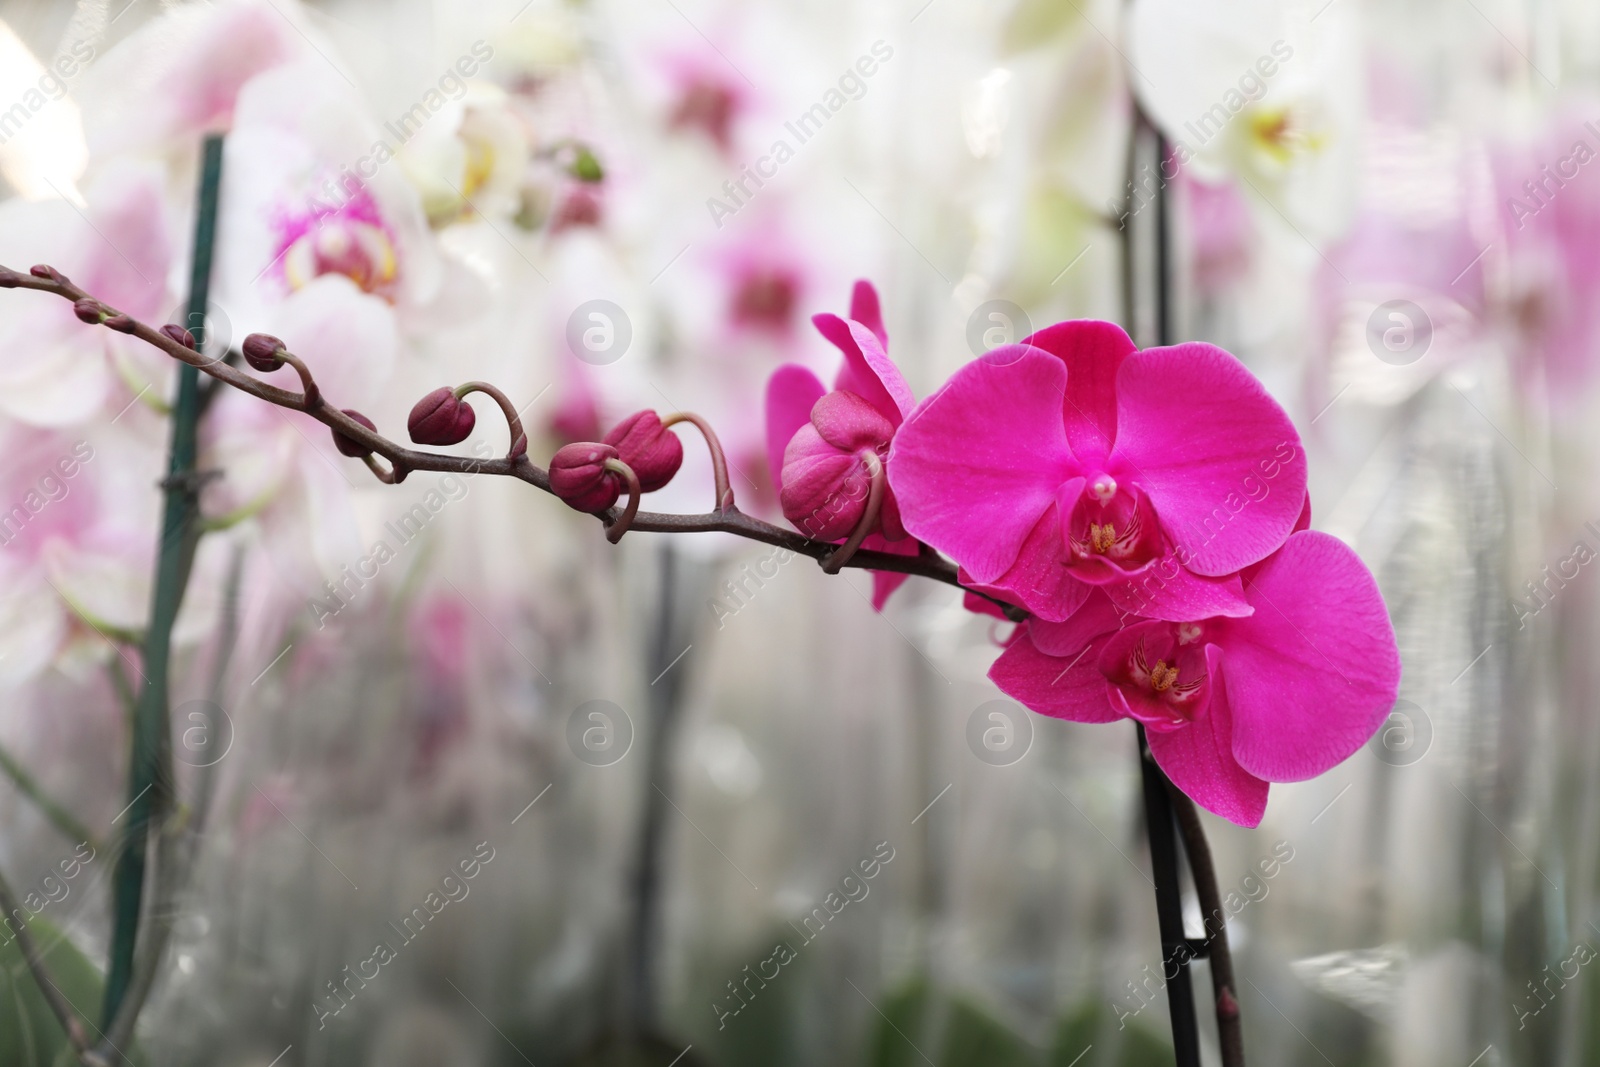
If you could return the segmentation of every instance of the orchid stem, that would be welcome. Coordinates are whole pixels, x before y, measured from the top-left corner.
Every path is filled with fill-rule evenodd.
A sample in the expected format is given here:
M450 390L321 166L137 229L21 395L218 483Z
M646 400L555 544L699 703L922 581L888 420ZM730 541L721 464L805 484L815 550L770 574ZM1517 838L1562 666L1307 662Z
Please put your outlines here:
M396 484L404 478L403 469L396 465L387 470L378 462L372 454L368 453L362 457L363 462L378 479L385 484Z
M1193 801L1168 781L1168 793L1188 861L1204 922L1205 952L1212 978L1222 1067L1244 1067L1242 1024L1223 907L1213 859L1199 814Z
M0 906L7 921L0 928L13 931L20 952L43 998L59 1022L69 1042L80 1058L88 1051L90 1046L84 1022L49 974L43 957L26 922L19 918L24 910L7 881L0 874Z
M184 595L199 535L199 482L192 477L198 449L199 369L189 361L179 371L172 421L168 476L164 483L164 510L143 659L144 683L134 712L128 781L129 805L125 847L116 864L113 891L113 922L102 1019L105 1026L115 1018L132 979L143 903L148 835L152 824L161 830L172 803L173 776L169 713L169 679L172 632ZM203 321L207 313L221 179L223 138L213 133L204 139L191 270L187 322Z
M301 379L304 402L304 410L308 412L313 411L322 404L322 397L309 368L299 357L286 351L279 353L280 361L293 367Z
M1143 723L1136 728L1143 789L1144 807L1156 896L1158 925L1162 949L1162 973L1169 1005L1176 1067L1200 1067L1199 1036L1188 961L1193 953L1184 932L1174 820L1168 790L1170 783L1148 750Z
M8 750L0 746L0 768L12 781L19 791L29 798L40 810L60 833L74 843L88 843L97 853L102 847L98 839L66 808L47 794L37 781Z
M508 424L511 443L507 456L507 460L514 460L526 454L528 442L518 411L504 392L490 383L479 381L470 381L456 388L453 392L458 401L473 392L482 392L494 399L501 409Z
M636 474L629 465L619 459L613 458L605 461L604 468L623 477L627 485L628 493L628 501L623 510L609 525L606 532L607 540L614 544L618 542L631 526L638 511L641 495L640 484Z
M662 419L662 427L669 427L680 422L690 422L699 430L707 445L712 460L716 497L713 512L726 513L734 507L734 498L729 479L727 461L718 436L705 419L698 415L688 412L677 412Z
M833 553L821 561L823 572L836 575L846 562L854 555L866 538L879 525L886 480L884 466L875 453L867 452L864 457L869 469L870 482L867 502L856 526L847 540Z

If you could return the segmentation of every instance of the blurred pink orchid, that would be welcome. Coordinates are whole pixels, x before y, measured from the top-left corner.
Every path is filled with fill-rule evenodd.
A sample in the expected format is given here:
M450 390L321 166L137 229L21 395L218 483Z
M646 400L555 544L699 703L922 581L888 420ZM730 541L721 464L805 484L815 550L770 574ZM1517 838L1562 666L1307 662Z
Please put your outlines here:
M241 91L255 76L298 57L316 57L320 34L305 20L299 3L277 3L272 0L229 0L215 5L174 5L115 45L84 74L80 95L85 99L86 135L92 155L171 148L189 148L205 133L226 129L232 124ZM320 47L325 52L331 49L324 39Z
M85 189L87 203L81 211L65 200L30 201L12 200L0 205L0 263L50 262L113 307L142 320L161 322L173 309L175 298L166 283L175 259L164 171L154 164L119 160L102 167ZM112 395L117 372L131 374L131 360L150 362L146 347L133 338L102 330L85 330L70 308L57 302L35 302L9 310L0 323L0 347L7 355L0 363L0 412L32 425L54 427L80 424L99 415ZM120 408L138 388L114 399Z
M897 436L888 471L908 532L954 558L971 586L1009 600L1052 622L1067 619L1098 585L1123 610L1174 621L1250 613L1235 572L1274 551L1293 528L1306 499L1306 458L1289 417L1242 364L1220 348L1199 342L1141 351L1113 323L1077 321L1058 324L968 364L913 413Z
M1260 824L1270 782L1295 782L1317 776L1346 759L1370 738L1394 706L1401 667L1392 626L1372 574L1347 546L1327 534L1305 531L1292 534L1281 549L1244 574L1244 592L1252 614L1175 623L1124 616L1100 590L1064 621L1029 620L989 671L999 688L1039 713L1080 722L1108 722L1129 718L1145 724L1151 754L1176 785L1206 809L1245 827Z
M767 452L770 469L786 517L809 536L836 542L848 537L866 506L870 476L867 454L885 463L893 436L916 404L910 389L886 352L887 340L876 290L865 280L855 282L848 320L829 313L813 316L814 325L845 357L830 392L810 369L791 363L778 368L769 382L766 397ZM879 523L862 544L863 548L914 556L921 550L918 542L906 536L892 488L884 486ZM874 607L881 611L889 596L905 581L905 575L874 571Z
M1600 126L1581 120L1596 113L1592 100L1585 106L1572 106L1524 144L1502 147L1492 161L1500 228L1506 252L1492 292L1494 309L1508 334L1525 383L1541 385L1551 399L1574 403L1600 366L1600 305L1591 296L1600 286L1600 166Z

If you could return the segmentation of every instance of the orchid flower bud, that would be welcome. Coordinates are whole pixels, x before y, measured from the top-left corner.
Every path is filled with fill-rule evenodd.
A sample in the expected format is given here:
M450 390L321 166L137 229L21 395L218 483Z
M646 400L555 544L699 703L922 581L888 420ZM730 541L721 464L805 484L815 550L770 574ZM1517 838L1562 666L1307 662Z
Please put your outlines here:
M361 458L370 454L372 450L366 446L336 430L332 430L335 445L342 454L354 458ZM376 432L376 425L365 416L351 409L343 409L343 413L368 429Z
M824 395L813 408L811 421L795 434L783 453L780 500L786 518L809 537L831 541L847 537L859 522L867 506L872 475L866 452L880 458L894 434L894 426L879 412L853 392L839 391Z
M253 333L247 336L242 346L243 355L247 363L254 369L263 373L268 373L277 369L281 364L281 355L286 349L284 342L277 338L263 333Z
M182 326L175 324L167 324L161 327L160 332L169 339L191 350L198 350L196 340L190 331Z
M549 471L551 491L575 510L587 512L604 511L612 506L620 496L622 484L618 476L605 468L606 461L619 458L618 450L609 444L590 442L578 442L560 448L552 458Z
M106 311L98 301L92 298L83 298L74 302L73 309L76 317L86 324L98 325L105 321Z
M684 455L682 443L676 434L664 426L656 412L646 409L626 418L605 435L604 443L615 447L621 460L633 469L639 479L641 492L652 492L667 485L681 467Z
M457 444L466 439L475 427L475 413L472 407L459 397L448 387L441 387L424 396L413 408L408 419L408 430L413 443L438 446Z

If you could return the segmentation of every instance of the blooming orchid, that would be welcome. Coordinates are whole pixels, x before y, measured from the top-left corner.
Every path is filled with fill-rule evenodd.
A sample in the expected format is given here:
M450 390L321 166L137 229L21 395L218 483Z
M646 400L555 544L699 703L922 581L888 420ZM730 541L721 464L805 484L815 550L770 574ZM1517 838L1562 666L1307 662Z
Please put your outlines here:
M1104 593L1096 592L1064 623L1033 619L1020 628L989 673L1000 688L1037 712L1078 722L1108 722L1129 717L1145 725L1151 754L1176 785L1208 810L1245 826L1260 824L1270 782L1301 781L1325 772L1355 752L1386 718L1396 699L1400 665L1392 627L1374 579L1356 555L1338 539L1313 531L1292 534L1281 549L1244 575L1244 594L1252 614L1176 623L1121 615Z
M860 547L911 556L921 551L917 542L907 536L892 487L872 484L881 480L892 439L916 403L908 385L887 354L887 339L876 289L865 280L855 283L848 320L826 313L814 316L813 324L845 357L830 392L809 369L792 363L780 367L769 381L766 398L768 461L786 519L812 537L843 542L864 522ZM889 596L904 582L906 575L874 571L874 607L881 611ZM876 497L877 513L870 512Z
M1242 364L1223 350L1201 342L1139 351L1120 328L1107 322L1059 323L969 364L915 411L896 437L888 473L910 534L953 556L972 587L1013 601L1048 621L1065 621L1098 586L1122 610L1175 622L1250 614L1237 572L1280 546L1304 509L1306 477L1304 453L1290 419Z

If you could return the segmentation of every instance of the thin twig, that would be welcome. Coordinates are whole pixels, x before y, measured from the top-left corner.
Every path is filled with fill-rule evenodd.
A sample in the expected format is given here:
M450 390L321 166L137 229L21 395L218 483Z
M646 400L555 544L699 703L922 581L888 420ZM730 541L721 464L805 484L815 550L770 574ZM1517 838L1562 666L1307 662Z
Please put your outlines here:
M74 843L88 843L97 853L102 847L98 838L89 831L85 825L65 807L47 794L38 782L9 751L0 746L0 768L24 795L34 802L57 830Z
M41 994L61 1025L68 1040L80 1058L89 1050L89 1042L83 1021L51 977L29 927L20 917L22 909L5 877L0 874L0 910L4 916L5 924L13 931L18 947Z
M1212 857L1199 814L1193 801L1168 780L1167 787L1204 919L1206 952L1212 976L1221 1055L1223 1067L1245 1067L1241 1017L1226 927L1226 918Z
M546 492L551 491L547 472L522 455L514 459L492 459L435 453L406 448L359 424L328 401L307 405L303 394L272 386L224 362L210 360L143 323L132 320L125 331L211 377L276 406L304 413L388 460L395 469L397 482L412 470L498 475L517 478ZM631 531L670 533L725 532L822 560L840 546L816 540L749 516L730 505L726 511L689 515L639 512L629 527ZM955 564L933 554L910 556L864 550L856 552L843 566L926 577L961 589ZM0 288L21 288L47 292L71 301L94 298L57 271L41 277L0 267ZM619 519L622 509L614 508L600 516L607 527Z

